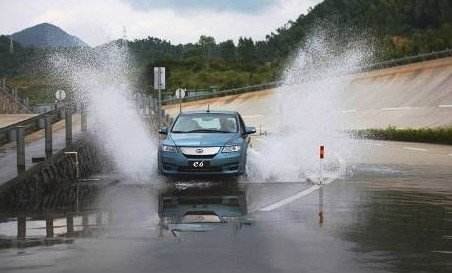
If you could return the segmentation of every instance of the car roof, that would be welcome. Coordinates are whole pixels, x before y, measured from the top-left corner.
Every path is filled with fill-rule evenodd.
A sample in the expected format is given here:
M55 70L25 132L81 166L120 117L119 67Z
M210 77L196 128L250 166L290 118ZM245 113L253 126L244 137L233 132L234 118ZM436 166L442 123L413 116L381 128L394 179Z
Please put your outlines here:
M225 111L209 110L211 111L204 110L202 111L198 110L196 111L185 111L180 113L180 115L200 114L226 114L237 115L238 113L239 112L233 111Z

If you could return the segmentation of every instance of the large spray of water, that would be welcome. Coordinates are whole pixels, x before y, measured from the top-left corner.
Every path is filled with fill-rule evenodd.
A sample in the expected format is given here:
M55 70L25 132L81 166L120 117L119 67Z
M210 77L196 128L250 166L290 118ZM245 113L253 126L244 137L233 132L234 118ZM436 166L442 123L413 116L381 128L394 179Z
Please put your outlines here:
M283 79L284 85L276 90L273 107L270 111L279 117L279 123L273 125L274 131L264 139L258 150L249 152L249 174L252 180L275 180L282 181L317 180L320 173L319 147L323 144L326 148L326 159L322 161L323 174L326 178L331 180L345 174L345 159L353 152L350 138L344 132L343 99L345 95L345 91L352 78L349 74L357 69L367 61L370 49L361 42L356 42L338 50L331 38L325 31L314 31L303 48L298 53L286 71Z
M131 66L126 46L112 45L95 51L88 51L69 56L55 55L52 60L53 66L64 78L68 79L74 91L76 101L87 101L89 116L89 127L97 142L109 155L118 174L127 177L127 181L135 182L140 181L150 181L156 172L156 165L157 139L150 134L149 125L145 123L137 110L133 96L133 90L128 77Z
M251 150L249 154L249 172L250 180L269 180L290 181L316 178L319 174L318 150L320 145L326 145L327 157L323 162L326 176L334 179L343 174L345 170L345 160L352 152L350 139L343 131L344 119L342 101L346 89L352 78L349 74L365 63L369 57L369 48L360 41L338 46L328 32L317 30L293 59L284 75L284 85L277 90L272 108L269 112L279 118L279 123L273 125L274 130L265 139L257 150ZM152 136L137 111L132 96L132 89L129 79L130 58L127 53L127 47L113 46L89 53L89 57L80 54L76 57L55 56L52 61L53 65L65 78L70 80L79 100L87 100L90 113L90 127L98 142L106 148L119 173L127 177L129 181L144 180L149 181L156 176L156 163L157 139Z

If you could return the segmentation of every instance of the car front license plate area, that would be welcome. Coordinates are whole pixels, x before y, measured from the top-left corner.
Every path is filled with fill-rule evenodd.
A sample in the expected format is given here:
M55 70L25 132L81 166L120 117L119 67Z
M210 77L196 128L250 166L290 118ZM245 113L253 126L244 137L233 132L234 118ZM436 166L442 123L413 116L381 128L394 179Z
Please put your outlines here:
M209 167L209 161L199 160L195 161L189 161L189 167L193 169L203 169Z

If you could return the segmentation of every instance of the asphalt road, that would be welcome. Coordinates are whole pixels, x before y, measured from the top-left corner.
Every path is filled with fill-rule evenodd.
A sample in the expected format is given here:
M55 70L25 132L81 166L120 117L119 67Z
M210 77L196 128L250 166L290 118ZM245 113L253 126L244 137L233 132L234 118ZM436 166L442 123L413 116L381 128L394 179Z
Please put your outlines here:
M8 248L0 250L0 272L238 272L450 272L452 268L452 183L451 175L452 147L436 145L383 142L358 142L357 146L367 155L355 160L348 158L347 174L322 187L307 181L246 181L218 184L204 180L194 184L184 183L170 186L145 180L142 184L133 184L123 181L102 194L95 206L102 216L93 212L83 226L79 218L75 219L76 230L86 229L73 240L48 245L23 248ZM14 237L17 229L14 217L0 221L0 233L3 238ZM28 219L27 232L38 238L45 236L45 221ZM54 220L55 234L65 234L66 221L62 218Z

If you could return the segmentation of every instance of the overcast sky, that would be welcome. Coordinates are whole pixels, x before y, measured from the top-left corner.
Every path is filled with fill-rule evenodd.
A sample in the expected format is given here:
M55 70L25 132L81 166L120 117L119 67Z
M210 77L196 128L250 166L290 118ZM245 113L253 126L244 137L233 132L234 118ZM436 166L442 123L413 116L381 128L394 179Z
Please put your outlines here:
M264 39L266 35L283 25L290 20L295 20L300 14L305 13L310 6L314 6L322 0L12 0L0 0L0 34L10 34L31 26L45 22L55 24L71 34L77 36L92 46L95 46L122 37L123 27L127 30L127 39L143 38L151 36L169 40L174 43L181 43L196 42L200 35L209 35L220 41L231 39L237 40L241 36L247 36L256 39Z

